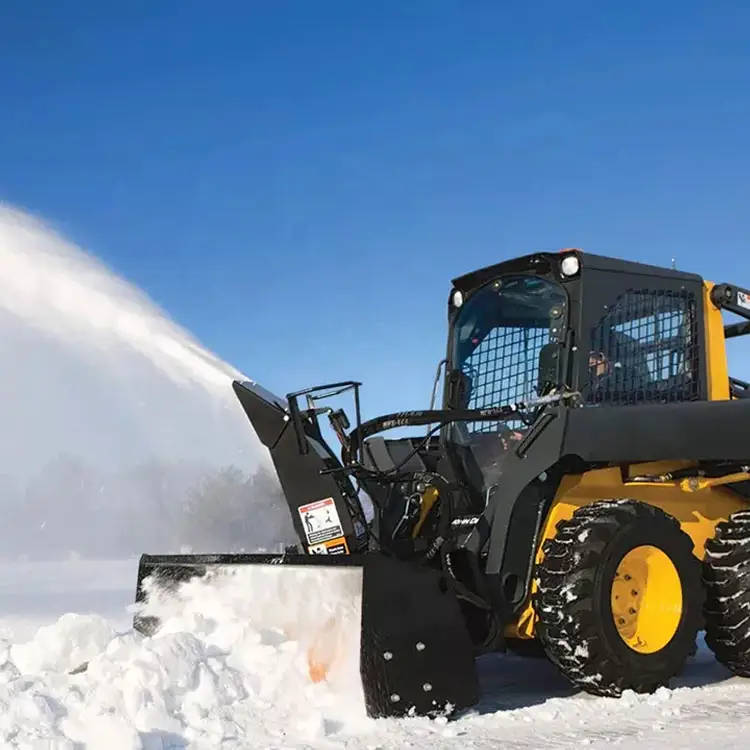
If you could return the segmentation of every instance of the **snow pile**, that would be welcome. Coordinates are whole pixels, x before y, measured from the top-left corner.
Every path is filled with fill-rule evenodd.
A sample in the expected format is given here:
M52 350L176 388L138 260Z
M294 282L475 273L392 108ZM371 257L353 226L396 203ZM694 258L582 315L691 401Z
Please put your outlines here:
M368 725L358 673L360 590L360 570L318 570L270 566L260 569L250 568L182 586L171 603L159 596L144 614L160 613L164 626L149 639L132 632L117 634L102 617L69 614L42 628L28 644L0 646L0 745L65 748L87 747L114 750L177 748L275 747L304 744L362 732ZM312 682L309 654L332 666L325 681ZM88 662L87 670L79 671L82 662Z
M482 699L477 708L451 720L421 718L374 720L366 718L357 669L361 571L354 569L315 570L308 567L267 566L247 568L183 586L171 600L159 592L145 614L160 614L165 625L153 638L142 637L95 614L66 614L22 643L0 642L0 748L59 750L281 749L350 750L496 750L579 750L674 750L734 750L744 746L750 701L750 681L731 677L702 645L679 679L650 695L605 699L575 692L547 660L494 655L479 660ZM0 587L0 603L21 623L27 614L53 616L65 579L80 611L102 611L96 579L101 568L59 562L62 569L51 600L45 604L42 590L32 595L34 580L21 566L6 571L7 585ZM327 682L312 682L307 656L311 649L319 661L333 663ZM122 602L132 601L131 577L122 570ZM86 603L81 598L85 589L93 597ZM25 596L11 596L13 586Z

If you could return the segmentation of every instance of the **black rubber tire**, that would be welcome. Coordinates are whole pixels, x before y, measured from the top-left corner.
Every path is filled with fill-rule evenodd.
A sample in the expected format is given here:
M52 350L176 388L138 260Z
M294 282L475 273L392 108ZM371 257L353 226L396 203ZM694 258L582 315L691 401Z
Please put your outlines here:
M706 552L703 564L703 579L707 595L704 606L705 628L705 641L719 662L728 668L733 674L744 677L750 677L750 510L743 510L731 515L728 520L717 524L715 536L706 543Z
M654 506L630 500L603 500L578 509L570 520L558 523L556 536L544 543L544 558L536 572L538 589L533 600L538 618L536 632L550 659L573 685L593 695L617 697L628 689L638 693L651 693L681 672L687 659L693 654L701 625L704 594L701 578L701 561L694 555L692 539L681 529L677 520ZM676 568L682 584L683 608L677 631L669 643L659 651L650 654L638 653L624 642L617 631L610 601L611 584L621 559L629 550L640 545L652 545L666 553Z

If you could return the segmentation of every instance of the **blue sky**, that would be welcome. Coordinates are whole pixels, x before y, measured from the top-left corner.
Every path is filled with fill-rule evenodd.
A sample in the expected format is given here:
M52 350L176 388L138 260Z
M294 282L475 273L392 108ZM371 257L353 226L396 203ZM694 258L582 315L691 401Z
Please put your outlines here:
M432 0L237 2L5 1L0 10L0 198L42 214L143 289L216 352L279 393L329 379L364 379L367 413L426 406L436 363L444 352L445 305L451 277L516 254L575 245L599 253L681 267L750 286L750 154L747 135L750 116L750 5L740 2L520 3Z

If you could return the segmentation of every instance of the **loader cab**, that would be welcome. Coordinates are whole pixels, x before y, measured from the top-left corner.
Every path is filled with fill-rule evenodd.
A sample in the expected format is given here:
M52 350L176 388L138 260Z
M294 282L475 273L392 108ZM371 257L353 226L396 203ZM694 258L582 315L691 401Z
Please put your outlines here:
M449 298L449 334L444 409L489 409L521 403L529 405L545 396L566 391L576 393L576 407L597 407L690 401L706 397L703 316L703 279L695 275L568 250L557 253L540 253L507 261L455 279ZM453 461L480 498L496 483L507 466L507 453L527 435L534 418L534 409L519 410L517 418L496 422L452 422L440 435Z

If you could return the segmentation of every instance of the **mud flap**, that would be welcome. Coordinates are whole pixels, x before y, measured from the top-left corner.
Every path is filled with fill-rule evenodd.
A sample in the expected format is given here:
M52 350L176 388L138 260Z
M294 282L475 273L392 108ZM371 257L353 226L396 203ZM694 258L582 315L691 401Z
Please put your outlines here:
M362 568L362 594L359 669L367 714L373 718L450 714L472 707L479 699L479 688L472 646L458 603L444 576L440 572L372 553L362 555L321 557L304 555L192 555L142 556L139 565L136 602L143 602L147 595L145 581L153 575L162 589L207 573L213 569L240 565L305 566L325 567L356 566ZM160 624L151 618L135 615L134 628L145 635L153 634Z

